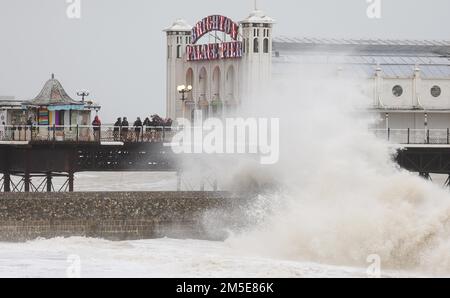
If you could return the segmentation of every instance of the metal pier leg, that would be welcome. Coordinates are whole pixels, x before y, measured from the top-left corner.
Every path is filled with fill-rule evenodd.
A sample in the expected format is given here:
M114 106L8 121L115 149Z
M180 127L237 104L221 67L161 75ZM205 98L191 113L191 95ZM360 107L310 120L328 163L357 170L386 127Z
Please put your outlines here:
M203 176L201 177L200 186L200 191L203 192L205 191L205 177Z
M449 174L447 179L444 185L445 188L450 188L450 174Z
M178 171L177 174L177 191L181 191L182 175L181 171Z
M427 180L432 181L432 179L430 173L422 173L418 174L421 175L419 176Z
M52 173L47 173L46 178L46 191L48 192L52 192Z
M218 181L216 177L214 180L213 186L213 190L215 191L218 191Z
M10 173L4 173L3 179L4 189L3 187L4 192L11 192L11 178Z
M74 192L74 174L75 173L71 172L70 171L68 180L69 186L69 192Z
M26 172L24 176L24 191L26 192L30 192L31 177L29 172Z

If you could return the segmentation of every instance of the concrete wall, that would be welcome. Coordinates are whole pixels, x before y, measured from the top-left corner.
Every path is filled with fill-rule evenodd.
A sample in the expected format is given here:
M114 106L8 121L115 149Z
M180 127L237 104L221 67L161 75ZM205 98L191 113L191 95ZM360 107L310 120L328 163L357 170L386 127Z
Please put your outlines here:
M39 237L45 238L79 236L103 238L113 240L142 239L166 237L219 240L224 238L226 230L243 218L240 210L245 210L245 206L248 201L242 197L222 192L148 192L118 193L18 193L0 194L0 241L23 241L35 239ZM216 220L205 225L205 216L213 214Z

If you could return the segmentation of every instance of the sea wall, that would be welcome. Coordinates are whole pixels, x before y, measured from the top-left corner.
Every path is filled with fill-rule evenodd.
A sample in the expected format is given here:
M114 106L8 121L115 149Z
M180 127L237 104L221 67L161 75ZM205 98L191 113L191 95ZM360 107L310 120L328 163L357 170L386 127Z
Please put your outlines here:
M40 238L67 237L78 236L102 238L112 240L129 240L167 237L178 238L188 238L214 240L221 240L226 237L227 230L242 223L249 199L245 196L224 192L94 192L84 193L0 193L0 241L24 241Z

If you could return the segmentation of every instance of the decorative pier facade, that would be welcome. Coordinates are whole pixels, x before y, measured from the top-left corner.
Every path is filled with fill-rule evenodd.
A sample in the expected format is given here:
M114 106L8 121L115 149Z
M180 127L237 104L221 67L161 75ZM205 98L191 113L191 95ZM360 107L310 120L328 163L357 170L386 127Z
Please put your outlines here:
M184 118L193 119L195 110L203 111L203 117L216 116L232 113L242 104L250 104L261 88L255 86L262 86L270 80L272 71L272 44L273 28L275 21L260 10L255 10L245 19L238 23L225 16L217 15L208 16L192 26L182 19L176 20L173 25L165 30L167 37L167 116L173 119ZM186 100L181 100L176 88L183 85L193 87Z

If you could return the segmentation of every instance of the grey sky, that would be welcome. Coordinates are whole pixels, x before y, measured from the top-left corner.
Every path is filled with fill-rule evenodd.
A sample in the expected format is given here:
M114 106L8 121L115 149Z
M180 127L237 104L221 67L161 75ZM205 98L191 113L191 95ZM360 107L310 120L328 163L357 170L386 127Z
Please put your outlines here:
M218 13L226 15L238 21L247 16L253 6L253 0L230 0L226 1L210 0L169 0L161 1L139 0L82 0L82 19L72 21L66 17L66 0L0 0L0 95L13 95L20 99L34 98L53 71L73 98L76 91L84 88L90 90L94 99L103 105L101 116L108 122L117 116L127 116L133 120L137 115L144 117L153 113L165 114L165 37L162 30L170 25L174 19L182 17L191 24L209 14ZM275 34L298 36L322 37L438 39L450 39L450 0L382 0L382 20L369 19L366 15L367 3L363 0L259 0L259 7L277 20Z

